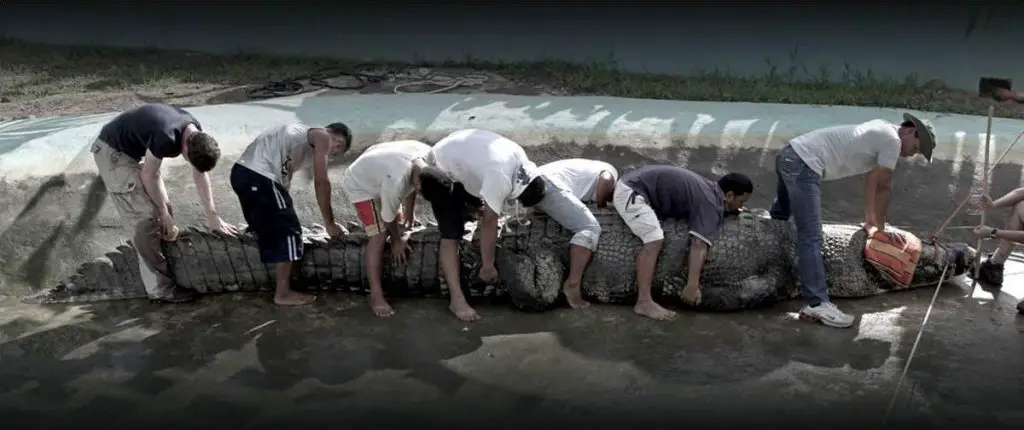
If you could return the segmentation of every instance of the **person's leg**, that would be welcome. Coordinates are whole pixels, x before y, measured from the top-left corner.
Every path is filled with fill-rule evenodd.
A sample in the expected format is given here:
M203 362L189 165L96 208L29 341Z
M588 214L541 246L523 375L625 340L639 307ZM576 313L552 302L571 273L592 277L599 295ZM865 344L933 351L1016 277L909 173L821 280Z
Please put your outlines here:
M775 159L775 168L777 180L777 188L774 200L769 212L772 219L788 221L791 215L789 195L780 168L780 164L784 155L795 154L791 147L787 144L777 152Z
M382 287L383 253L387 235L385 224L381 221L378 202L374 200L367 200L354 203L357 215L364 226L369 239L366 252L366 268L370 285L370 307L376 316L383 317L394 315L394 310L385 299Z
M1005 263L1017 245L1013 242L1004 240L1000 240L997 250L988 256L986 260L982 262L979 268L979 275L977 281L994 286L1002 286ZM1017 231L1024 230L1024 202L1020 202L1015 205L1005 225L1004 229Z
M825 270L822 254L822 231L820 209L820 177L815 173L795 154L783 156L781 172L788 191L789 201L797 231L797 246L798 270L801 283L801 293L807 304L800 312L800 318L818 321L830 327L844 328L852 325L855 318L840 311L829 300Z
M675 318L675 313L661 306L654 301L652 293L653 280L658 258L662 247L664 234L656 215L653 210L641 196L634 194L632 189L620 181L616 185L613 195L613 205L627 226L642 241L643 247L636 257L636 266L638 295L634 310L637 314L658 320L669 320Z
M195 300L195 292L177 286L172 277L163 251L162 242L155 206L149 198L141 181L141 164L126 155L115 150L103 141L96 139L91 147L99 174L104 183L113 206L132 236L132 244L139 257L140 275L149 298L155 302L176 303L189 302Z
M450 301L449 309L459 320L470 322L482 319L479 315L468 303L462 289L460 274L461 263L459 255L459 243L462 239L465 228L464 203L455 199L450 194L442 201L430 201L441 237L439 249L439 260L442 272L449 289Z
M267 246L268 252L268 262L276 263L276 280L275 303L282 306L298 306L312 303L316 298L315 296L298 292L291 288L291 276L295 262L302 260L304 253L301 224L294 207L293 201L288 190L276 182L271 182L272 188L276 195L276 199L279 205L274 216L273 227L266 225L266 229L276 228L276 234L269 234Z
M589 307L590 303L583 299L581 292L582 277L594 251L597 247L601 232L601 226L593 214L571 191L560 188L549 182L548 191L536 208L545 213L565 228L575 233L570 241L570 263L569 274L563 284L563 292L571 308L580 309Z

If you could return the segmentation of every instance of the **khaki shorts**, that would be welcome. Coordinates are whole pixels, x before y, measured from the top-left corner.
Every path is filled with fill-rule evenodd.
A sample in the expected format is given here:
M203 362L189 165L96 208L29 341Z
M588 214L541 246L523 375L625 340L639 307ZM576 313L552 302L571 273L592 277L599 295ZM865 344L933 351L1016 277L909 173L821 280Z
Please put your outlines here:
M648 204L644 197L635 194L633 189L619 181L616 185L613 195L613 205L629 229L645 244L664 239L664 234L660 222L655 212Z
M141 179L142 164L138 161L121 152L116 150L102 140L96 139L89 150L93 153L99 176L103 181L113 205L127 227L132 231L136 229L139 223L157 218L157 210L147 193Z

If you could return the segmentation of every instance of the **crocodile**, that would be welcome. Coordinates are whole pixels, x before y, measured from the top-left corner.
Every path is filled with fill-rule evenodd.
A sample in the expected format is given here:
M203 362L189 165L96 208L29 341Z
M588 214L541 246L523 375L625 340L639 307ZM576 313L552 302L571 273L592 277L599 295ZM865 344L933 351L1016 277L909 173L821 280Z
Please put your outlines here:
M798 296L795 247L796 235L794 224L748 213L729 214L701 273L703 298L697 310L727 311L767 306ZM503 220L495 258L501 281L492 286L473 279L480 266L479 239L472 223L467 224L467 234L460 242L462 284L468 297L502 298L523 311L544 311L560 304L560 287L569 263L568 244L572 234L541 212L528 217ZM163 243L173 277L179 285L204 293L270 291L274 285L274 270L260 261L254 235L244 233L231 238L194 228L185 228L175 241ZM329 239L321 227L304 228L304 257L293 274L296 288L308 291L341 291L369 294L365 265L366 235L357 228L341 239ZM593 209L602 227L601 242L583 278L583 296L601 303L631 303L636 297L634 258L642 245L612 209ZM140 298L146 296L139 274L137 253L126 243L104 257L82 264L77 272L54 287L25 300L46 304ZM865 297L903 288L888 282L862 258L866 235L859 226L840 224L823 225L823 247L830 295L839 298ZM386 295L411 297L447 297L447 286L438 267L437 254L441 239L436 227L424 226L408 234L409 254L405 265L392 265L385 246L383 281ZM685 285L685 267L690 239L685 221L665 220L663 226L665 240L656 271L654 293L669 297ZM949 266L948 279L966 272L976 252L966 244L923 243L921 258L909 288L936 284L944 268Z

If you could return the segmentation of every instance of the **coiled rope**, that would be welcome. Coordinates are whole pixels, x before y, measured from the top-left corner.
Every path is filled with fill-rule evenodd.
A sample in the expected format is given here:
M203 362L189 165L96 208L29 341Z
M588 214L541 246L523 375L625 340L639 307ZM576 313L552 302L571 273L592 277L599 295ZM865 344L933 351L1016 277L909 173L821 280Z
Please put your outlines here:
M462 87L479 87L488 80L488 76L480 74L454 75L436 72L426 67L409 67L393 69L380 65L365 64L352 67L342 66L325 67L308 74L269 82L261 86L247 90L247 95L253 99L262 99L295 95L327 88L341 90L359 90L365 88L368 83L399 82L393 88L394 94L408 94L412 93L431 94L443 93ZM423 91L406 90L402 88L432 86L439 87ZM345 83L336 83L341 80Z

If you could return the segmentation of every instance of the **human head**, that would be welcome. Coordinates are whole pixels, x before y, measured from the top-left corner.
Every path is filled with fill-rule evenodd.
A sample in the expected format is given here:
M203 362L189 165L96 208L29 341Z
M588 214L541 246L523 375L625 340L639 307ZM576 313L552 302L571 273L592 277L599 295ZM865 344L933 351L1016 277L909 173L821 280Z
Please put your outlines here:
M599 175L595 187L594 202L598 208L602 208L606 207L613 197L616 180L616 176L613 172L603 171Z
M734 172L727 174L718 180L718 184L722 191L725 197L726 211L733 212L741 209L751 196L753 191L753 184L750 178L743 174Z
M546 190L546 184L534 162L526 161L520 165L512 179L512 188L511 195L515 197L523 207L532 207L539 203L544 197Z
M190 135L185 142L183 150L184 157L198 172L207 172L213 169L216 165L221 155L218 142L210 135L201 131L196 131Z
M325 129L332 137L332 142L330 152L330 156L337 156L345 153L350 146L352 137L350 129L347 125L341 122L336 122L327 125Z
M902 122L898 131L901 143L900 156L907 157L920 153L930 162L935 145L935 139L934 128L930 122L926 120L923 121L908 113L904 113Z

